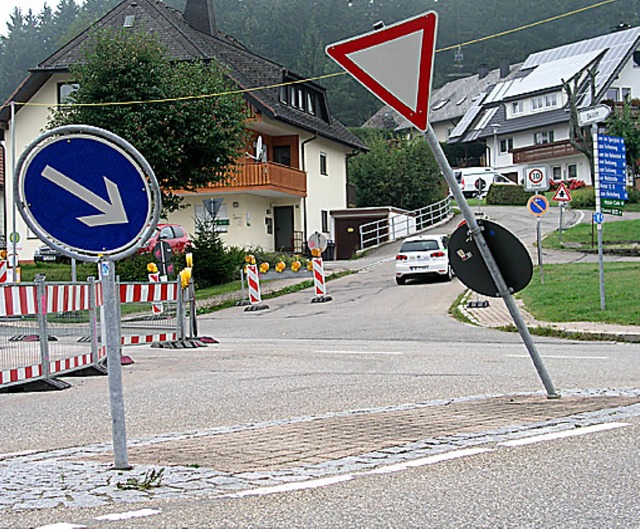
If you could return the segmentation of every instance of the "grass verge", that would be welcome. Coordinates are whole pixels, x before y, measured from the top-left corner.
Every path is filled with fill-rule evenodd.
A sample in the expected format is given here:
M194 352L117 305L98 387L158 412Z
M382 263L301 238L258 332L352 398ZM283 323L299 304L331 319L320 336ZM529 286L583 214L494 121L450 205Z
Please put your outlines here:
M640 305L640 290L637 285L640 274L640 262L604 263L606 311L600 310L599 268L597 263L579 263L544 266L544 285L535 279L518 295L523 301L528 311L540 321L559 322L598 322L625 325L640 325L640 315L637 310Z
M603 239L603 249L610 251L619 251L636 249L640 253L640 219L635 220L619 221L604 223L602 231ZM544 238L543 247L555 249L579 249L583 251L592 249L592 245L596 245L593 250L597 249L597 235L595 227L590 224L580 224L562 232L562 245L559 234L556 230Z

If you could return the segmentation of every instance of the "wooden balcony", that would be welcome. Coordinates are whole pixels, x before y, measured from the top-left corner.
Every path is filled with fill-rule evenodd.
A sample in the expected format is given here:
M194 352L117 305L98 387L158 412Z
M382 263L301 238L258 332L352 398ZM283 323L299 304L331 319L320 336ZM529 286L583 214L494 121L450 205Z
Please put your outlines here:
M513 156L513 164L524 163L528 163L568 156L580 154L571 144L568 139L557 142L513 149L509 151Z
M259 163L251 162L237 164L226 179L211 185L202 191L233 193L242 193L250 191L259 194L265 192L303 197L307 195L306 180L306 173L302 171L283 165L272 162L263 162Z

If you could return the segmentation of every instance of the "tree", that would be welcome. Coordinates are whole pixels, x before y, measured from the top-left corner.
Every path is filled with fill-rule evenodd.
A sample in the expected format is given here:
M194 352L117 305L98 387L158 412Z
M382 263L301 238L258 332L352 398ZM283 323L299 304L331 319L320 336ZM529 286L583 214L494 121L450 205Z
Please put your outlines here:
M233 88L224 71L213 62L172 62L168 60L166 51L153 35L120 32L98 31L89 43L84 62L72 66L71 73L79 88L71 95L70 106L62 106L55 110L50 125L85 124L104 128L124 138L137 148L153 168L162 190L165 210L170 211L179 207L181 200L174 193L179 190L195 190L222 179L245 144L247 113L243 98L238 94L212 97L200 96L227 92Z
M623 107L614 107L613 111L606 123L607 134L622 137L625 142L627 167L631 169L635 181L640 171L640 128L638 100L626 101Z
M391 133L369 129L353 129L369 146L370 151L349 160L349 181L356 186L356 202L359 207L380 206L393 206L409 210L419 209L444 198L447 193L447 187L428 144L425 139L421 137L410 139Z

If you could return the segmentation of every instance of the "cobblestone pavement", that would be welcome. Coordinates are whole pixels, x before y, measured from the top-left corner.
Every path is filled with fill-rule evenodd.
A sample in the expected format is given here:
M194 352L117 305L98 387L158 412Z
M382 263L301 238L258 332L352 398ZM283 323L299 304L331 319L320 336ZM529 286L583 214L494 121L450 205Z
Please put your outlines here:
M184 432L130 440L128 454L134 470L127 472L110 470L113 459L109 443L50 451L0 455L0 510L44 509L58 507L91 507L156 500L250 494L268 487L280 487L324 478L365 475L430 456L546 433L564 431L596 424L622 421L640 416L640 390L577 390L564 392L562 399L547 399L542 393L470 397L381 408L353 410L253 424L244 424L202 431ZM162 475L153 481L153 471Z

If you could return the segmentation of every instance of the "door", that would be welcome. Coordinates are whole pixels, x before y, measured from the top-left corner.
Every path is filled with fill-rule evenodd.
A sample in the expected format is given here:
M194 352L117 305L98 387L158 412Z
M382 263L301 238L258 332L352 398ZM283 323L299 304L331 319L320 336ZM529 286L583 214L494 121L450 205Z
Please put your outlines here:
M294 207L292 206L274 207L275 239L275 250L278 251L293 253L294 218Z

